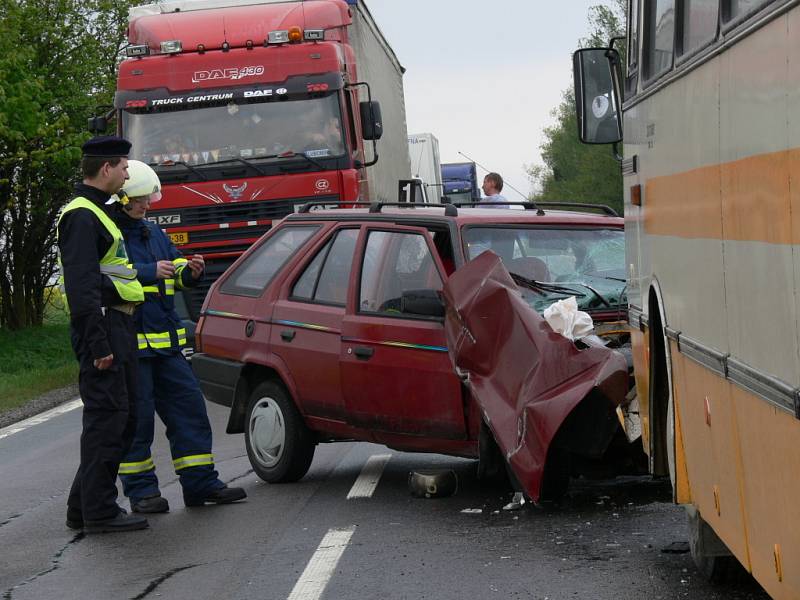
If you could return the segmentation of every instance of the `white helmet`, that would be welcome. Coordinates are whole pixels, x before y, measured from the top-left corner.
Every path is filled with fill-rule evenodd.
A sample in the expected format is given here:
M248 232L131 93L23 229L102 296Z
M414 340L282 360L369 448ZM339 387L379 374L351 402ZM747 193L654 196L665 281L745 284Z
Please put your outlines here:
M157 202L161 199L161 186L159 178L153 169L146 164L138 160L128 160L128 169L129 179L124 182L121 192L130 198L149 196L151 204Z

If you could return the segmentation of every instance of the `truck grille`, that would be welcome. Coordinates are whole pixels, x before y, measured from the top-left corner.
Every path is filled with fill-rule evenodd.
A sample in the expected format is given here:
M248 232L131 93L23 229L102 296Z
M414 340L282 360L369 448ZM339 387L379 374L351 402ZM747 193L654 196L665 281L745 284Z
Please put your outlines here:
M277 201L262 200L249 202L216 204L179 209L155 210L149 211L150 216L156 217L162 214L180 214L180 224L170 226L173 227L202 225L271 219L279 219L295 211L295 206L314 201L336 202L340 199L336 195L316 196Z

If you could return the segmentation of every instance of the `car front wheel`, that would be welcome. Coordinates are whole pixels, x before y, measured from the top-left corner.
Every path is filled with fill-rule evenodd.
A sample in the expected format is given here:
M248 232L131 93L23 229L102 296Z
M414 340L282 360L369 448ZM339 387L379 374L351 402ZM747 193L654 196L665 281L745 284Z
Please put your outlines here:
M283 386L275 382L267 381L259 384L252 393L248 405L245 438L248 457L255 472L262 480L271 483L293 482L302 478L308 470L313 458L315 447L312 435L306 426L299 412Z

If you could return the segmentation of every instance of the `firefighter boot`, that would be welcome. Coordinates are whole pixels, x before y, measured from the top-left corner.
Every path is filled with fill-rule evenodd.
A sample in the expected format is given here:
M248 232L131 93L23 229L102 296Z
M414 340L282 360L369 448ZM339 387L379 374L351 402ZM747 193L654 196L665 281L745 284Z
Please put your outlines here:
M159 493L147 496L146 496L136 501L132 501L131 505L133 512L140 513L164 513L169 511L169 505L167 499L162 497Z

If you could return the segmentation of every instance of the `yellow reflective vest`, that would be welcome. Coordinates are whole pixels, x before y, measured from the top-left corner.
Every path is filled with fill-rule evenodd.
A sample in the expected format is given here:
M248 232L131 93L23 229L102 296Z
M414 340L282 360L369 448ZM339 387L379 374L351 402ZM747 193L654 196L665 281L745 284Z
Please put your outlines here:
M144 301L144 293L141 285L137 278L137 273L130 263L121 231L114 222L105 212L94 203L83 197L76 197L62 209L58 221L69 211L81 208L89 209L99 220L112 236L113 241L107 252L100 260L100 272L112 282L120 298L125 302L140 303ZM58 282L63 292L63 270Z

